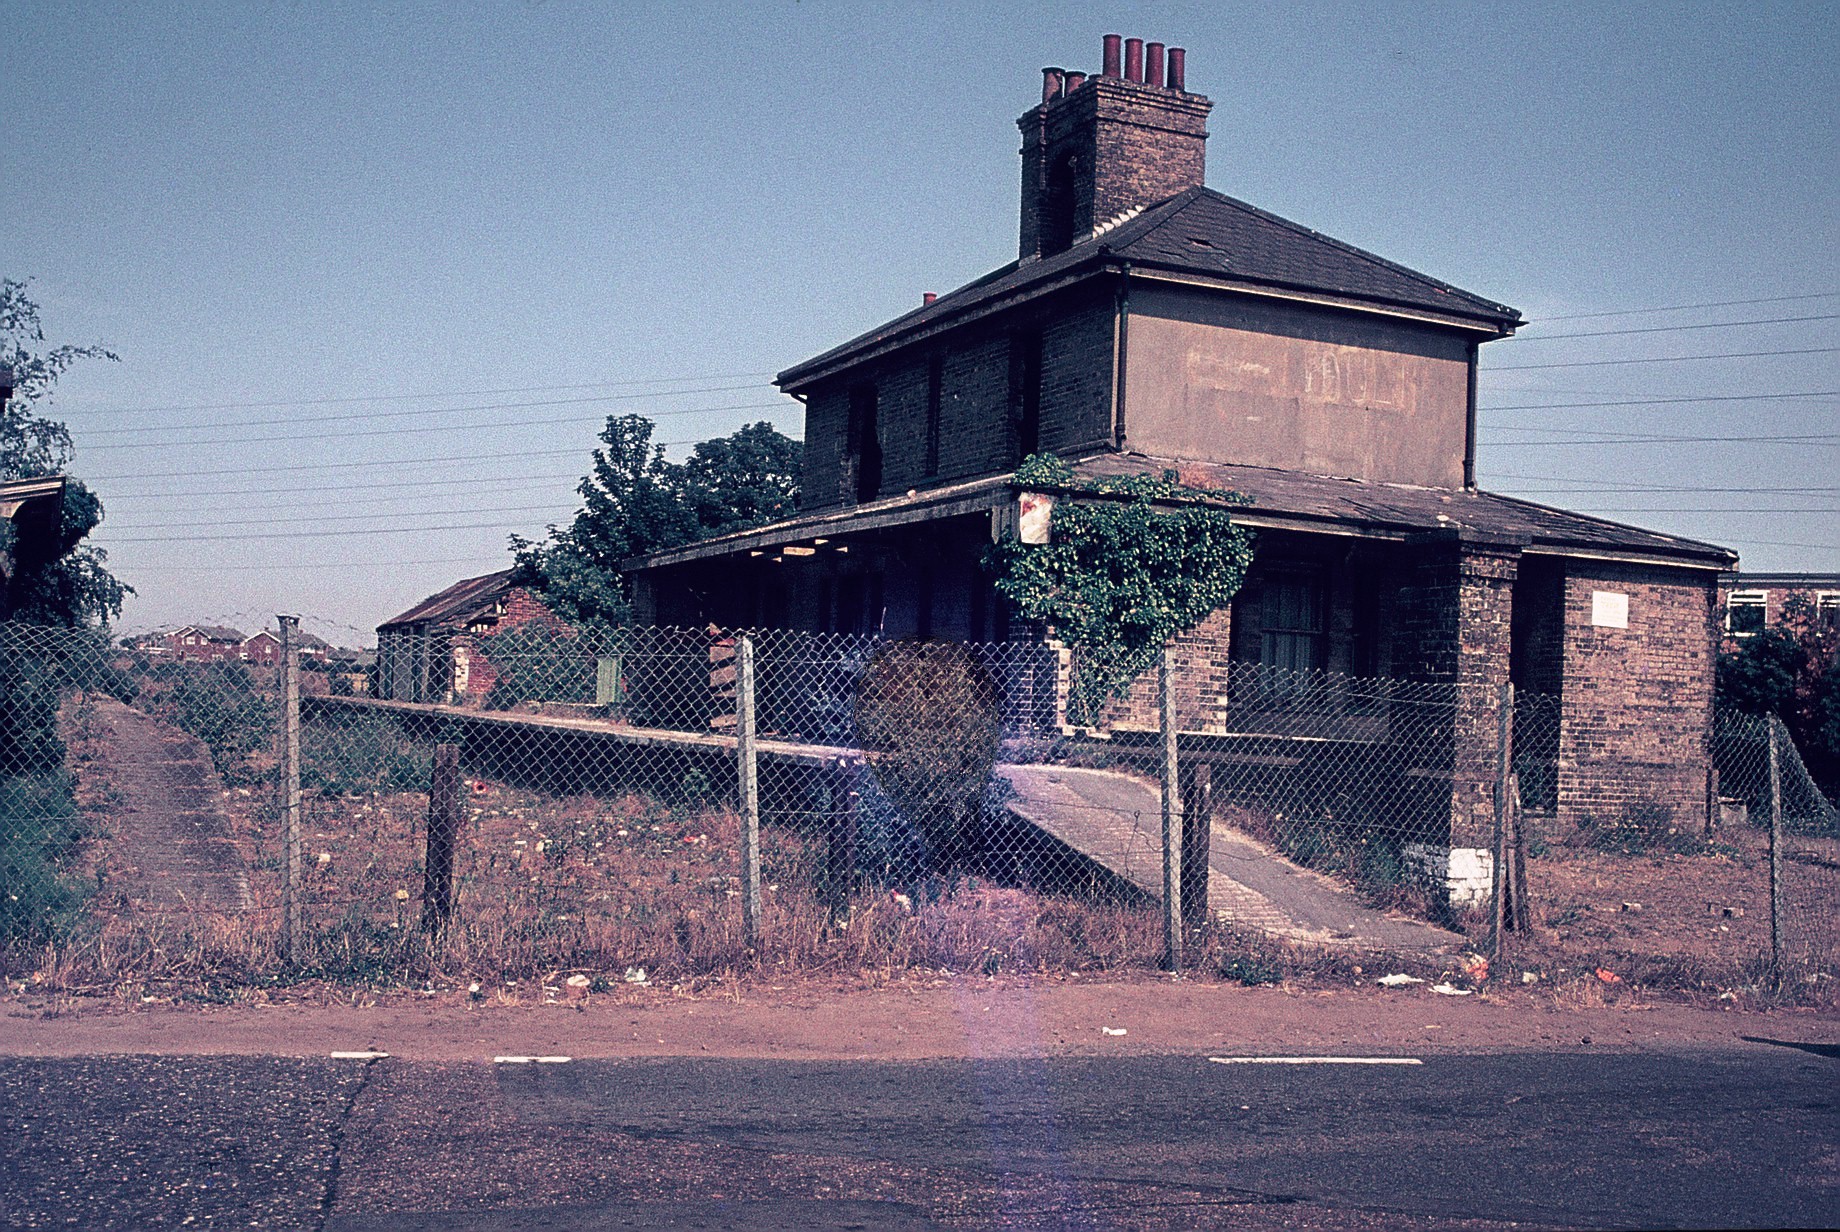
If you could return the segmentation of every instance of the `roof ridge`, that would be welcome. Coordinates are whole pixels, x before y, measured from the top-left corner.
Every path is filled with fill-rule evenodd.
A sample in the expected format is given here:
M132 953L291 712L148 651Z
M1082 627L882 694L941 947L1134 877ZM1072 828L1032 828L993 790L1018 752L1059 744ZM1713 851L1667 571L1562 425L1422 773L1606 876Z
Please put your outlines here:
M1492 301L1439 279L1292 220L1263 209L1214 189L1201 186L1189 191L1208 196L1222 203L1338 249L1346 253L1444 292L1500 312L1520 317L1519 311L1497 301Z

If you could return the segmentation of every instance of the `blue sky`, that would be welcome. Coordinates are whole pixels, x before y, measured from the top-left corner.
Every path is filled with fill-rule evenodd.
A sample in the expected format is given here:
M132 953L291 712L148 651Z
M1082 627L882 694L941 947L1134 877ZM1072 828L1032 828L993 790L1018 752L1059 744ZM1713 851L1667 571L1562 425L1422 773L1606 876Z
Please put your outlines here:
M278 609L345 643L450 580L503 565L505 536L567 519L597 429L610 411L659 413L663 440L698 440L764 416L797 436L798 410L765 385L768 375L1014 257L1018 115L1038 97L1041 65L1097 69L1100 35L1111 30L1188 47L1190 88L1212 96L1211 186L1524 311L1537 325L1485 353L1481 477L1488 487L1736 546L1752 569L1840 570L1835 321L1677 328L1839 314L1834 187L1840 180L1835 15L1824 5L1059 4L1038 6L796 3L634 5L46 4L0 0L8 47L0 131L0 273L30 278L54 341L106 342L123 360L73 370L51 408L76 434L76 465L109 507L100 540L138 593L121 622L130 630L207 617L254 626ZM1726 307L1581 317L1710 302Z

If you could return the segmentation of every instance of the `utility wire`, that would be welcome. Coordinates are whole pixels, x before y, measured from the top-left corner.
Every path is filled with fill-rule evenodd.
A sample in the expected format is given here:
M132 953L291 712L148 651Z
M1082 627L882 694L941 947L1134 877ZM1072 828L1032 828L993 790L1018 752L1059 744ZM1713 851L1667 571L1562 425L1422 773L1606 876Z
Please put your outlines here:
M676 377L645 378L566 384L526 386L403 394L357 395L348 396L200 404L170 404L147 407L110 408L89 408L83 414L156 414L179 411L254 409L288 406L335 405L371 402L405 401L435 398L550 392L581 389L626 387L644 384L673 384L694 381L738 380L745 378L771 378L771 373L747 372ZM658 391L664 396L673 391Z
M220 535L196 535L106 538L99 545L108 548L123 544L236 542L266 540L369 536L407 534L424 534L461 530L485 529L508 530L501 522L479 522L475 523L454 523L432 526L395 526L350 530L284 532Z
M757 384L708 386L664 392L653 391L522 402L477 404L468 406L420 408L396 411L347 413L322 416L301 416L188 424L164 424L83 431L84 440L101 437L194 430L214 431L226 428L273 426L294 426L303 424L377 420L483 411L510 410L645 399L707 393L754 391L760 388ZM647 418L701 413L706 408L685 408L647 412ZM786 402L788 409L796 409L796 403Z
M258 526L336 523L375 520L379 515L375 512L368 513L312 515L304 517L272 518L263 517L259 520L227 521L222 519L182 522L159 520L158 527L162 529L178 529L195 527L212 528L232 528ZM548 504L540 506L470 507L463 510L432 509L416 511L403 511L402 516L418 518L430 518L442 516L474 516L486 514L513 514L524 515L556 512L556 504Z
M569 456L580 457L583 451L579 447L553 450L518 450L499 453L347 462L304 463L280 466L250 467L243 466L217 469L93 475L84 477L86 481L94 483L130 480L169 478L186 479L219 475L249 475L387 466L417 466L502 460ZM653 445L669 448L704 443L696 440L652 441Z
M1712 308L1802 301L1833 298L1840 292L1815 293L1667 306L1549 316L1538 318L1541 322L1590 319Z
M1551 335L1515 335L1511 341L1538 342L1638 334L1663 333L1833 320L1840 319L1840 314L1823 314L1729 322L1697 323L1665 326L1593 331Z
M1824 354L1840 351L1840 347L1825 347L1784 350L1706 354L1663 357L1578 361L1526 365L1492 366L1484 369L1489 372L1499 372L1578 367L1680 362L1706 360L1816 354Z
M1734 402L1834 397L1840 396L1840 389L1802 392L1652 398L1583 402L1535 404L1514 404L1478 408L1485 412L1651 406L1723 402Z
M564 417L541 419L523 419L510 423L460 424L439 424L410 427L396 427L346 432L323 432L160 442L176 446L198 446L224 444L255 445L306 440L340 440L514 427L518 428L565 425L588 426L578 414ZM781 403L754 403L700 408L673 413L682 414L709 414L738 411L783 408ZM148 447L147 441L86 446L89 451L143 449ZM209 431L208 425L198 425L196 431Z
M1497 441L1490 447L1615 445L1669 443L1722 444L1759 443L1826 445L1840 443L1840 434L1729 436L1638 436L1570 430L1530 428L1503 428L1498 431L1539 432L1563 432L1582 439L1560 440L1517 440Z

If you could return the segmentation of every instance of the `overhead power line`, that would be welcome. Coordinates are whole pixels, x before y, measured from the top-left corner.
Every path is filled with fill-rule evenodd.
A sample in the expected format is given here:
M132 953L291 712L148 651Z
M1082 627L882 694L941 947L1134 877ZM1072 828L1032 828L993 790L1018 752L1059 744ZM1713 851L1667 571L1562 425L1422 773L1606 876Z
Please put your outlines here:
M1548 316L1539 318L1541 322L1591 319L1620 316L1642 315L1667 312L1802 301L1833 298L1840 292L1821 292L1814 293L1666 306Z
M456 463L475 463L483 461L569 456L580 457L583 450L577 448L550 450L520 450L496 453L398 459L384 459L349 462L327 462L258 467L243 466L205 470L111 474L84 476L85 480L92 483L132 480L172 478L186 479L224 475L270 474L390 466L417 466ZM669 448L703 443L695 440L653 441L653 445Z
M374 511L367 513L310 515L305 517L263 518L256 520L234 520L214 519L198 521L169 521L162 519L157 522L158 529L215 528L234 528L374 521L381 515ZM471 507L461 510L434 508L415 511L403 511L399 516L424 519L442 516L475 516L487 514L556 514L558 505L552 503L536 506ZM572 509L566 516L574 516Z
M1499 372L1579 367L1681 362L1691 361L1833 353L1840 350L1840 346L1781 350L1706 354L1660 357L1561 362L1525 365L1489 366L1484 371Z
M521 386L483 389L436 391L420 393L358 395L237 402L172 404L143 407L111 408L87 408L84 414L157 414L178 411L253 409L288 406L337 405L370 402L405 401L438 398L549 392L580 389L629 387L644 384L678 384L693 381L737 380L744 378L770 378L773 373L746 372L675 377L642 378L567 384Z
M1806 399L1840 396L1840 389L1787 393L1774 393L1651 398L1582 402L1534 404L1516 404L1480 407L1483 412L1649 406L1727 402Z
M439 532L481 529L509 530L502 522L453 523L433 526L392 526L350 530L310 531L236 534L224 535L195 535L104 538L99 545L111 549L116 545L177 542L188 543L234 542L268 540L418 534L423 535Z
M1817 445L1840 443L1840 434L1757 435L1749 436L1694 436L1630 435L1579 430L1515 427L1498 429L1498 431L1561 433L1580 439L1541 441L1495 441L1492 447L1508 447L1528 445L1602 445L1667 443L1735 444L1740 443L1787 443Z
M568 425L585 426L579 415L543 419L524 419L507 424L440 424L341 432L318 432L178 441L161 441L162 445L197 446L224 444L254 445L309 440L345 440L384 436L396 436L508 427L530 427ZM782 403L753 403L697 408L676 414L713 414L726 412L782 408ZM142 449L149 447L147 442L85 446L90 451ZM197 430L206 431L208 427L201 425Z
M1515 335L1510 341L1535 342L1640 334L1662 333L1834 320L1840 318L1840 314L1815 315L1775 318L1730 322L1696 323L1664 326L1578 332L1553 335Z
M520 402L476 404L468 406L419 408L397 411L346 413L322 416L297 416L189 424L162 424L83 431L85 441L98 437L183 431L215 431L226 428L277 426L405 418L420 416L454 414L477 411L511 410L635 400L719 392L740 392L760 389L758 384L709 386L664 392L654 391ZM689 408L647 412L647 418L695 414L705 408Z

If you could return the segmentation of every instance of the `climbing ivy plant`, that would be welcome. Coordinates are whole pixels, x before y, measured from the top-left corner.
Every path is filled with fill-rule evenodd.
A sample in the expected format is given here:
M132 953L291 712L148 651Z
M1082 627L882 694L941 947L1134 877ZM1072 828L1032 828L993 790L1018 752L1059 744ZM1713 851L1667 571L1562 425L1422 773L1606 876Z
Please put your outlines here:
M1237 492L1183 485L1172 470L1160 475L1126 475L1079 481L1066 463L1054 455L1035 454L1024 461L1014 476L1021 489L1061 494L1051 513L1049 543L1033 545L1010 539L992 545L985 557L997 590L1027 618L1044 622L1057 638L1078 651L1080 670L1069 717L1080 723L1094 722L1104 702L1123 693L1133 679L1153 665L1165 645L1229 603L1240 587L1253 554L1253 533L1232 523L1228 506L1251 503ZM1074 501L1066 496L1099 497Z

